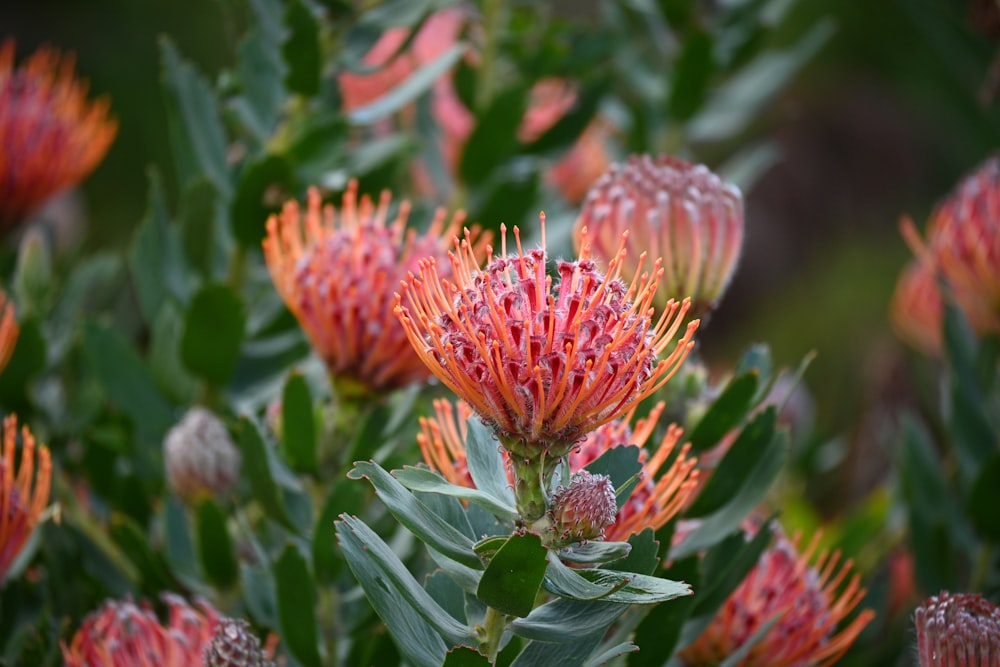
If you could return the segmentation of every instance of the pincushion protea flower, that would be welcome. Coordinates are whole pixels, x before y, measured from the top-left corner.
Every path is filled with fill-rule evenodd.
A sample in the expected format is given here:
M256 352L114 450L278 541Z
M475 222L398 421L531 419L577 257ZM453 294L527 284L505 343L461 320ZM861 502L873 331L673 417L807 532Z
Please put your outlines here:
M580 231L586 227L590 232L594 257L609 263L617 254L619 240L624 230L629 230L629 254L620 269L627 280L641 270L636 260L641 249L654 257L662 257L664 273L655 304L661 308L671 299L692 298L692 316L704 315L717 304L734 272L741 250L744 233L742 196L738 188L724 181L704 166L665 156L654 159L645 155L630 157L626 162L613 164L589 189L576 224L577 246L581 245Z
M216 626L212 639L204 651L203 667L274 667L275 663L268 658L268 653L260 644L258 637L253 634L248 623L241 619L224 618Z
M19 333L19 328L15 318L14 306L9 300L5 292L0 289L0 374L4 370L9 362L15 348Z
M49 449L43 445L37 446L33 436L26 426L21 428L22 441L19 466L15 469L15 452L17 444L17 417L9 414L4 420L3 427L2 456L0 460L0 583L37 524L48 501L52 470Z
M196 501L203 497L221 497L231 489L238 479L242 461L241 453L234 443L223 422L212 412L199 406L190 409L179 422L168 431L163 444L165 469L168 485L180 498L190 501Z
M840 553L820 553L814 560L820 537L817 533L802 554L798 551L799 538L789 540L779 533L774 544L763 553L757 564L731 595L702 634L679 654L688 667L714 666L734 653L765 624L774 619L778 619L774 625L737 665L741 667L799 667L826 666L835 664L874 616L871 610L863 610L845 627L837 633L837 627L860 602L866 593L857 574L849 579L852 563L849 559L840 565Z
M490 247L486 267L480 270L469 235L448 255L455 279L449 279L432 256L421 261L419 271L403 283L395 311L415 349L433 373L494 428L502 443L514 456L535 460L544 455L563 457L586 433L616 418L666 383L687 356L698 322L692 322L671 353L665 359L657 359L675 337L689 304L672 302L657 321L652 320L650 306L661 270L657 262L652 272L625 284L618 278L624 247L611 263L607 277L598 271L585 244L578 260L557 262L558 284L547 275L543 217L542 247L524 252L515 226L517 253L507 257L505 226L500 257L494 258Z
M425 257L445 257L447 240L454 236L465 215L457 212L446 227L444 210L439 211L425 235L406 228L410 205L403 201L393 221L388 221L391 194L384 191L377 205L366 195L358 201L357 183L353 180L345 193L339 214L331 205L323 206L318 189L309 189L307 211L301 212L297 201L288 202L281 213L267 221L267 237L263 243L265 259L278 292L302 325L318 355L324 360L338 392L344 395L368 395L389 391L430 377L420 355L415 353L394 316L393 290L408 273L419 271L418 262ZM474 244L469 252L476 252L480 246Z
M914 261L909 263L900 276L894 292L890 308L891 322L896 333L900 338L917 349L929 354L936 355L941 351L943 306L941 296L932 267L926 262Z
M978 594L951 594L943 592L926 600L915 610L914 619L916 627L920 667L937 667L992 666L1000 664L1000 609Z
M903 234L926 271L941 279L976 331L980 333L1000 333L1000 158L992 157L965 179L932 214L928 228L926 240L922 240L912 221L905 217L901 223Z
M163 625L148 605L139 606L130 601L107 600L100 609L88 615L68 645L62 645L64 667L188 667L202 664L203 655L220 620L218 612L206 601L199 601L196 609L176 594L164 594L163 599L169 608L167 624Z
M604 539L604 530L615 521L617 507L615 490L609 477L605 475L595 474L582 470L573 474L567 486L560 486L554 491L549 510L549 516L552 522L552 530L556 540L553 544L569 544L583 540Z
M648 528L658 530L680 511L697 486L698 471L694 469L698 459L688 456L690 446L685 444L667 471L660 471L673 452L682 434L682 429L672 424L652 456L645 447L666 404L661 402L644 418L636 421L634 428L629 427L632 414L603 426L590 433L569 455L570 471L580 471L612 447L631 444L641 447L640 460L643 464L640 481L613 521L604 527L603 536L606 541L627 541L630 535L637 534ZM476 488L467 467L467 420L473 413L466 403L460 400L453 406L447 399L434 400L435 418L420 418L422 432L418 438L424 461L454 485Z
M6 39L0 46L0 147L0 228L7 228L19 222L52 195L83 180L104 157L116 134L118 124L108 116L108 102L104 99L87 102L87 85L74 77L74 59L47 48L38 49L21 67L13 68L15 41Z

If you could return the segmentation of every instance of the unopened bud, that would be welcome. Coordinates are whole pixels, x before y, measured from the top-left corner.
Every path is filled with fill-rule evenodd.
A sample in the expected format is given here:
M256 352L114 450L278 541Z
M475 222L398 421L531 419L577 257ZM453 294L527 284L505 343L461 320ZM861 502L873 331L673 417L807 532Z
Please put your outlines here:
M579 471L572 476L568 487L560 486L553 495L550 513L554 530L559 536L560 541L570 543L584 540L601 538L605 528L614 522L617 512L616 496L610 478L604 475L593 475L586 471Z
M170 487L178 496L186 500L194 500L201 496L221 496L231 489L238 477L241 464L241 454L234 444L227 429L220 419L207 409L195 406L187 412L183 419L168 432L164 442L164 453L167 479Z
M958 667L964 665L995 665L1000 658L1000 609L978 594L951 594L943 592L926 600L915 612L920 667Z
M206 647L203 658L203 667L273 667L274 663L268 659L257 636L253 634L248 623L240 619L222 619L216 628L210 644Z

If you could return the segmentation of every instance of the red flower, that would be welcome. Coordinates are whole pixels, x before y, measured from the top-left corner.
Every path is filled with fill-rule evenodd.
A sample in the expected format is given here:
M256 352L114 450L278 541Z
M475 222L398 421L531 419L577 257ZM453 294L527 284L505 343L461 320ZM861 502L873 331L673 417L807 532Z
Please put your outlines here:
M87 85L74 77L74 60L48 48L39 49L21 67L13 69L14 41L9 39L0 45L0 147L0 227L8 228L21 221L54 193L78 184L100 163L115 137L118 124L108 116L108 102L104 99L87 102Z
M19 334L19 328L15 318L14 306L5 293L0 289L0 374L6 367L14 351Z
M505 236L500 258L491 257L481 270L468 235L449 255L454 278L443 277L434 258L422 259L418 273L410 276L397 296L397 314L415 350L433 372L494 428L503 444L513 455L534 461L546 454L557 460L590 431L617 418L666 383L687 356L698 323L693 321L667 358L658 358L674 339L689 305L672 302L657 321L652 320L651 303L662 271L656 263L652 275L644 274L627 285L617 277L624 250L611 263L607 276L598 271L585 244L578 260L557 262L558 282L547 275L543 217L542 247L524 252L516 226L517 254L506 256Z
M202 664L203 655L220 620L218 612L206 602L200 601L197 610L177 595L167 594L162 597L170 609L166 625L162 624L148 605L138 606L130 601L109 600L98 610L88 615L68 646L62 646L65 667L188 667Z
M670 157L653 158L645 156L631 156L624 164L613 164L590 189L576 224L578 247L582 229L588 228L595 257L608 264L615 256L623 231L629 230L629 253L620 271L627 280L641 270L637 262L641 250L663 258L664 271L656 305L663 308L669 299L692 298L692 315L700 315L715 307L734 272L741 250L744 232L742 196L738 188L724 181L705 167Z
M19 466L15 469L15 451L17 444L17 416L9 415L4 419L2 446L0 462L0 585L11 565L34 530L48 501L52 469L49 450L45 445L37 446L33 436L26 426L21 429L22 442Z
M849 560L840 565L840 554L821 553L814 560L820 536L816 534L803 554L798 553L798 537L790 541L779 534L774 545L764 552L757 564L733 593L700 636L679 654L689 667L715 665L734 653L768 622L777 619L774 625L737 665L741 667L789 667L826 666L835 664L875 615L871 610L863 610L844 628L837 632L837 626L860 602L866 593L857 574L848 580L852 564Z
M925 262L915 261L909 263L900 276L895 289L890 308L891 322L898 336L913 347L928 354L937 355L941 351L943 307L942 300L932 267Z
M978 594L951 594L943 592L928 599L915 611L914 620L916 625L920 667L957 667L974 666L991 667L1000 663L1000 609Z
M391 195L384 191L377 206L366 196L358 202L357 183L352 181L345 193L339 214L331 205L323 206L318 189L309 190L308 209L303 213L295 201L288 202L279 216L272 216L267 222L267 237L263 243L265 258L276 288L309 337L315 351L324 360L339 392L360 395L389 391L427 378L430 374L419 355L415 353L393 315L393 290L410 272L419 271L418 261L428 256L444 258L447 241L454 235L465 216L458 212L446 227L444 210L439 211L426 235L405 229L410 207L403 201L394 220L387 222Z

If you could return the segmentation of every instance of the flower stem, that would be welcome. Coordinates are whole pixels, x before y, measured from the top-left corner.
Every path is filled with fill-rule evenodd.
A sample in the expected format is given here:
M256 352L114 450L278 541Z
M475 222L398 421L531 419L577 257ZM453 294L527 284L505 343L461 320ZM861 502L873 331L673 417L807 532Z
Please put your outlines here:
M480 652L487 657L491 664L495 664L501 639L506 625L506 615L491 607L488 607L483 624L480 629L481 642L480 643Z
M528 524L535 522L545 514L547 506L543 465L543 459L526 459L511 455L511 462L515 481L514 486L516 507L523 521Z

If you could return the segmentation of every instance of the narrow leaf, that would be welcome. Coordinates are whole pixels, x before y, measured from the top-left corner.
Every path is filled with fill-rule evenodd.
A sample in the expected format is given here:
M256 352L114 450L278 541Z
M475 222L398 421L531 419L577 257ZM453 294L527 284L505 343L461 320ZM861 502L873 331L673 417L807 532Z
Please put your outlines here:
M508 521L512 521L517 518L517 512L513 507L478 489L472 489L451 484L437 473L423 468L406 467L399 470L395 470L391 473L402 485L412 491L417 491L442 494L468 501L476 504L497 516Z
M315 612L316 601L315 584L308 570L306 560L294 545L287 544L274 565L273 572L276 588L279 621L283 643L297 660L306 667L321 667L323 662L319 652L317 624Z
M639 460L640 454L639 448L633 445L613 447L585 467L588 472L608 476L617 492L616 498L619 511L624 506L638 481L638 475L642 469L642 465Z
M284 17L284 23L288 30L288 36L281 48L287 69L285 84L289 90L306 96L316 95L319 91L322 62L319 34L319 22L307 6L300 0L291 0L288 4Z
M282 447L287 461L292 469L301 472L315 472L317 464L317 435L311 394L308 385L302 375L293 372L289 377L284 388L282 400Z
M743 420L752 405L752 401L757 391L759 377L757 372L753 371L733 377L719 396L710 406L698 423L690 432L689 440L694 451L701 452L719 443L726 434Z
M220 386L228 382L235 370L243 337L246 317L243 303L239 296L231 287L221 284L211 284L204 286L194 297L186 313L184 332L181 339L181 357L186 367L193 373L213 384Z
M489 428L477 416L471 416L467 422L468 435L467 442L467 456L469 472L477 489L496 499L506 506L513 508L515 501L508 476L504 456L500 449L499 443Z
M225 515L219 506L212 499L205 499L198 506L196 518L198 551L201 564L206 577L216 586L224 589L231 588L238 578L238 567Z
M236 430L237 443L241 450L243 463L243 473L250 483L253 498L260 504L268 515L290 529L296 530L285 509L280 488L275 482L269 461L267 446L262 439L256 427L247 417L242 417Z

